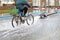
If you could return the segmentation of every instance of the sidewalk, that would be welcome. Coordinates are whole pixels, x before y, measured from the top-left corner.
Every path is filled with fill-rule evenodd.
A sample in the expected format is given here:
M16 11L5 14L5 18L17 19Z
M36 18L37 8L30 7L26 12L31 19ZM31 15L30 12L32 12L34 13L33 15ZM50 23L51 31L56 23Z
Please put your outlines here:
M6 15L8 16L0 16L0 20L7 19L11 19L13 17L10 15ZM43 13L37 13L39 14L30 13L34 16L39 16ZM56 13L44 13L48 16L53 15L54 14L58 14Z

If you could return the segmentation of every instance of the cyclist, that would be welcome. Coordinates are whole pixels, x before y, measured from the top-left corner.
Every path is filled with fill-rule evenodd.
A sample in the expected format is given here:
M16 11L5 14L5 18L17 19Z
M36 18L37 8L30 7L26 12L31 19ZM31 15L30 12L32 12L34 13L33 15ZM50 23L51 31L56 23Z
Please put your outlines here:
M31 7L31 6L28 2L27 0L16 0L16 8L17 8L19 12L17 13L20 14L21 13L21 16L25 16L25 14L26 14L29 7ZM24 14L22 13L21 12L23 12L24 10Z
M32 7L31 6L28 2L27 0L15 0L16 6L16 7L18 10L18 14L21 14L22 17L25 17L25 15L27 12L28 8ZM23 23L25 23L23 22L25 21L20 18ZM23 12L24 12L24 13L23 14ZM16 20L16 22L17 22L17 21Z

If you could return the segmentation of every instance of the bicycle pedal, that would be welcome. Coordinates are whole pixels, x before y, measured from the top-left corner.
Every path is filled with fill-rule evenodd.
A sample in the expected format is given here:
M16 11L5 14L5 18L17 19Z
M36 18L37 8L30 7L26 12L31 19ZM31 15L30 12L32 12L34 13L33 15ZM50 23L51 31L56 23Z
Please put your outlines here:
M22 20L26 19L24 18L26 17L22 17Z

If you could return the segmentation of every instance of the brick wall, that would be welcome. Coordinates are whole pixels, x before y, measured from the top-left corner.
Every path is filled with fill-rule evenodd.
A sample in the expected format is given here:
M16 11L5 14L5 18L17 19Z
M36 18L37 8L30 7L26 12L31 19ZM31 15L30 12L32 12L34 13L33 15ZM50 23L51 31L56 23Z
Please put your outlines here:
M0 10L6 10L11 8L15 8L15 6L14 5L11 5L7 6L0 6ZM9 15L9 13L0 13L0 16L5 15Z
M9 6L0 6L0 10L7 10L5 9L15 8L15 6L13 5Z

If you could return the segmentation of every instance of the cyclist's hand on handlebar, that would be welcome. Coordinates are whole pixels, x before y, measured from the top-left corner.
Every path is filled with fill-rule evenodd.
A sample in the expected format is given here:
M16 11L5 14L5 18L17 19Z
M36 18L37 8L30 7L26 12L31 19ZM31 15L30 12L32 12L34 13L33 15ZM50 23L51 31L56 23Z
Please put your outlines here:
M33 8L33 6L29 7L32 8Z
M29 9L28 7L29 10L34 8L33 7L32 5Z
M33 9L32 5L29 9L28 7L28 10L33 10Z

